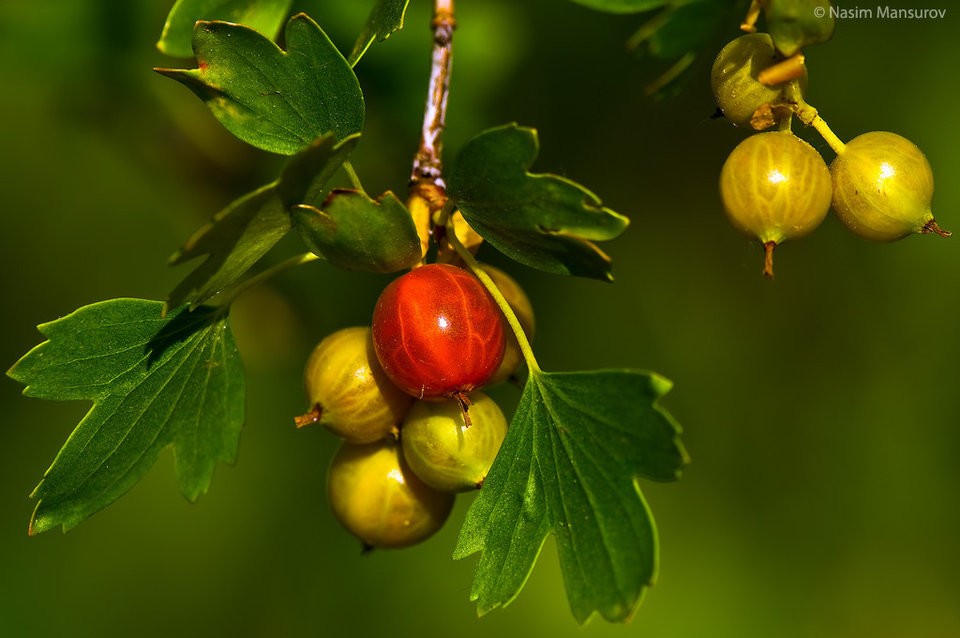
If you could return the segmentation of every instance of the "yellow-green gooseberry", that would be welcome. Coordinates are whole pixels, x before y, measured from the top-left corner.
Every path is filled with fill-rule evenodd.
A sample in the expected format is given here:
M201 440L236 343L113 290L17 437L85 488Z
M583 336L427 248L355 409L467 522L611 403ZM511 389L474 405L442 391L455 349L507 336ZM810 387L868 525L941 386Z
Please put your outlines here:
M474 392L469 396L468 423L461 405L456 401L417 401L409 411L401 428L401 440L404 457L414 473L430 486L446 492L461 492L480 488L498 452L507 430L506 418L495 401L483 392Z
M831 165L833 184L833 208L842 222L855 233L867 239L883 242L894 241L915 233L936 233L942 236L949 236L949 232L942 230L934 219L931 208L934 185L930 164L917 146L902 136L890 132L874 131L856 137L841 148Z
M720 189L724 209L732 225L741 232L760 241L765 250L764 274L773 277L773 248L785 241L801 237L810 233L822 222L830 207L832 188L830 172L819 153L806 142L787 130L754 134L745 139L730 153L721 170Z
M360 445L343 442L332 459L328 473L327 492L330 505L337 520L367 548L397 548L409 546L425 540L440 529L450 514L454 500L453 494L438 491L424 484L404 463L398 443L393 440L382 440L375 443Z
M390 381L380 366L375 353L369 327L348 327L330 334L319 343L311 354L305 367L304 378L310 409L307 413L295 419L298 428L314 423L320 423L339 436L353 443L369 443L395 434L413 399Z

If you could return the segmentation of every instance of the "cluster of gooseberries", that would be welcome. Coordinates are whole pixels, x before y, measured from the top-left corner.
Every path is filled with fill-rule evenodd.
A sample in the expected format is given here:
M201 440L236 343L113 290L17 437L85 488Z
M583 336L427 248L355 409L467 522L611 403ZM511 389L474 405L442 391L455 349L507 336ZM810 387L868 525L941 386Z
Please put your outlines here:
M342 439L328 469L327 494L335 518L368 549L405 547L423 541L441 528L450 513L456 494L480 488L505 436L508 422L496 402L481 389L514 376L522 361L519 344L504 322L500 309L481 281L467 270L451 264L431 263L414 268L391 282L382 292L374 309L371 326L343 328L325 337L312 352L305 367L305 385L310 411L294 419L299 427L318 422ZM533 312L528 297L511 277L490 265L482 266L517 316L528 338L533 334Z
M816 109L803 100L808 76L801 47L827 40L834 30L829 11L813 13L809 2L756 0L741 29L750 32L729 42L718 54L712 67L711 84L720 112L735 125L752 131L728 156L721 171L720 192L725 211L733 227L763 244L765 255L763 273L773 277L773 249L782 242L808 235L821 224L831 207L845 226L858 235L872 241L891 242L915 233L934 233L944 237L951 235L937 224L931 211L933 180L930 164L917 146L902 136L886 131L869 131L844 144L830 129ZM790 130L793 116L820 133L836 155L829 168L818 151ZM761 9L765 11L769 33L754 32ZM795 6L803 5L804 15L825 17L804 22Z

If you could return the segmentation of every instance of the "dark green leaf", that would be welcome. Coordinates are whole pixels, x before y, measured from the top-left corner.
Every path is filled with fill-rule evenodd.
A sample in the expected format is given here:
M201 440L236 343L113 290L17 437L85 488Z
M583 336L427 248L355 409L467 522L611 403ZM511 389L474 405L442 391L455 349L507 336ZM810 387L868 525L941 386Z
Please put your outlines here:
M764 0L763 5L767 29L777 49L785 56L792 56L806 46L828 41L834 32L835 23L829 0Z
M737 5L726 0L673 0L661 11L642 25L627 43L627 48L640 54L647 54L659 59L676 60L673 65L647 86L647 92L662 98L677 91L682 79L686 79L693 62L706 46L714 41L725 25L734 24Z
M351 65L355 65L364 54L375 39L379 42L386 40L391 34L403 27L404 16L409 0L375 0L375 4L360 35L357 40L348 58Z
M596 612L611 621L627 621L641 601L646 587L653 583L657 568L657 539L653 519L636 483L637 476L667 481L676 479L687 458L679 438L680 428L656 402L670 388L670 383L658 375L628 370L569 373L531 373L500 452L466 518L453 557L460 558L482 551L471 593L481 614L512 601L523 587L548 533L554 533L570 608L578 622L584 623Z
M321 205L327 193L327 182L342 166L359 142L360 135L352 135L338 143L332 134L328 134L316 140L308 147L291 158L283 168L278 186L278 192L286 210L298 204Z
M411 266L421 260L421 248L419 238L411 216L403 204L389 191L375 201L362 192L350 190L334 190L327 199L321 210L311 206L298 206L293 209L294 223L310 250L326 259L330 263L343 269L382 273L394 272Z
M10 369L7 375L26 385L24 394L45 399L91 400L95 403L65 443L32 496L38 501L30 526L31 535L59 526L68 530L121 496L143 476L165 446L173 446L181 492L192 501L207 490L217 461L233 462L244 415L244 373L226 315L205 306L192 312L180 309L163 317L161 302L135 299L116 299L86 306L65 317L38 327L48 340L35 347Z
M291 226L290 218L277 193L277 183L272 183L252 192L237 200L215 215L212 221L197 231L171 259L172 266L206 255L206 259L181 282L169 296L167 307L175 307L187 302L193 307L208 301L231 286L287 233Z
M350 66L319 26L304 13L289 20L285 31L287 52L249 27L223 22L198 22L194 31L193 45L199 69L156 69L160 73L182 83L203 99L220 122L238 138L263 150L290 155L298 152L326 133L333 132L339 140L361 131L364 117L364 103L358 81Z
M669 0L572 0L573 2L595 10L611 13L621 14L638 13L654 9L667 4Z
M496 248L513 259L532 267L549 272L612 280L609 258L591 242L616 238L627 228L628 219L602 206L600 199L579 184L558 176L528 172L538 153L537 131L512 124L486 131L470 140L458 154L448 173L449 193L471 226Z
M289 13L293 0L177 0L169 14L157 46L160 51L168 55L187 58L193 56L192 39L195 23L200 20L219 20L246 25L270 38L275 36Z

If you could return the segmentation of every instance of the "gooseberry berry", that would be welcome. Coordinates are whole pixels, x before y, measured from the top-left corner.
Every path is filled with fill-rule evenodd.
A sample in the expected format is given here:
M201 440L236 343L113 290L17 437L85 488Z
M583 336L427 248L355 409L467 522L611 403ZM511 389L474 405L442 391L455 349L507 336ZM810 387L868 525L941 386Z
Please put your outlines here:
M454 499L453 494L437 491L423 483L403 462L398 442L389 439L365 445L342 443L332 459L328 474L327 492L331 508L338 521L368 548L397 548L412 545L424 540L440 529L451 511Z
M520 323L526 337L529 341L534 336L535 324L533 307L525 292L515 280L503 271L485 263L482 268L491 278L504 297ZM506 342L502 362L488 383L493 385L504 381L513 375L521 365L523 358L517 339L512 330L507 327L505 336Z
M376 304L372 320L373 339L377 356L388 377L405 392L417 398L459 397L486 384L501 363L505 344L503 321L499 309L480 281L467 271L447 264L429 264L415 269L392 281L381 294Z
M914 233L934 232L946 236L950 234L939 228L930 209L934 186L931 165L917 146L903 137L889 132L875 131L862 134L844 145L831 165L833 184L833 207L841 221L856 234L874 241L893 241Z
M711 86L718 105L723 115L735 125L743 127L754 127L754 116L764 105L775 105L782 102L785 89L794 84L801 91L806 79L805 68L800 79L771 86L761 83L759 79L761 72L783 59L775 48L769 34L755 33L738 37L727 44L716 57L711 71ZM772 118L764 122L768 126L775 122Z
M299 427L314 423L320 423L336 434L353 443L369 443L396 433L398 426L412 402L412 398L393 384L382 370L374 351L370 327L351 327L339 330L325 337L312 352L305 367L304 378L310 411L295 420Z
M507 421L496 402L484 393L476 392L470 395L470 425L466 424L461 406L455 401L417 401L407 414L401 429L401 440L404 457L415 474L427 484L439 490L450 492L461 492L479 488L496 457L507 430Z
M772 255L774 247L787 240L797 238L812 232L823 220L830 207L832 189L830 172L819 153L810 145L787 130L755 134L745 139L730 153L721 170L720 189L724 208L731 223L742 233L758 239L764 246L766 255L764 274L773 277Z

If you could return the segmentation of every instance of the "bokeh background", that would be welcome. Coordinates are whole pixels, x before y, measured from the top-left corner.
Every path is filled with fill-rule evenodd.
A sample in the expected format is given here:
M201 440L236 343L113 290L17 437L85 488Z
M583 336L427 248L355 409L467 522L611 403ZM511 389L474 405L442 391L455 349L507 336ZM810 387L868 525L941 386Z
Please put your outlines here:
M336 328L367 323L384 277L345 273L314 263L240 299L233 318L248 372L247 420L236 465L218 468L210 492L192 506L180 496L168 453L126 497L73 530L28 538L29 494L88 405L23 399L10 379L0 383L0 636L435 636L880 637L960 635L960 401L958 397L960 238L912 237L892 245L871 244L850 234L831 216L814 235L778 249L776 281L762 279L760 249L733 231L722 215L716 185L721 164L744 133L712 117L708 65L722 42L736 36L735 16L712 49L703 51L682 94L656 101L643 92L665 63L627 55L622 45L643 19L603 15L560 0L460 2L446 152L484 128L514 120L539 129L543 148L536 170L560 173L584 183L633 221L628 233L605 247L616 261L613 285L545 275L508 262L487 247L481 256L508 269L526 287L539 315L535 348L543 368L558 370L627 366L654 369L676 382L664 404L682 424L693 462L678 483L643 485L656 517L662 544L660 577L632 624L576 626L567 608L554 548L549 541L526 588L513 604L479 619L467 597L476 559L449 559L469 498L462 498L445 530L420 547L365 556L329 514L323 493L325 469L336 443L325 431L293 429L291 417L303 410L300 370L312 344ZM188 270L167 268L165 260L192 231L232 199L273 178L282 160L234 142L188 91L149 69L190 64L162 57L153 47L170 2L4 0L0 5L0 202L0 282L3 298L0 362L5 368L40 340L34 326L97 300L121 296L162 298ZM809 100L845 140L868 130L893 130L915 141L931 160L937 181L933 210L944 227L960 231L960 126L957 121L960 8L943 1L913 3L903 0L890 5L945 7L946 19L927 21L843 20L830 43L808 50ZM358 68L368 105L368 124L355 163L369 191L403 191L416 142L429 62L429 2L413 0L405 29L370 51ZM362 25L369 2L297 1L346 49ZM496 394L506 407L517 401L516 389L503 387ZM810 131L800 132L830 159L830 149Z

